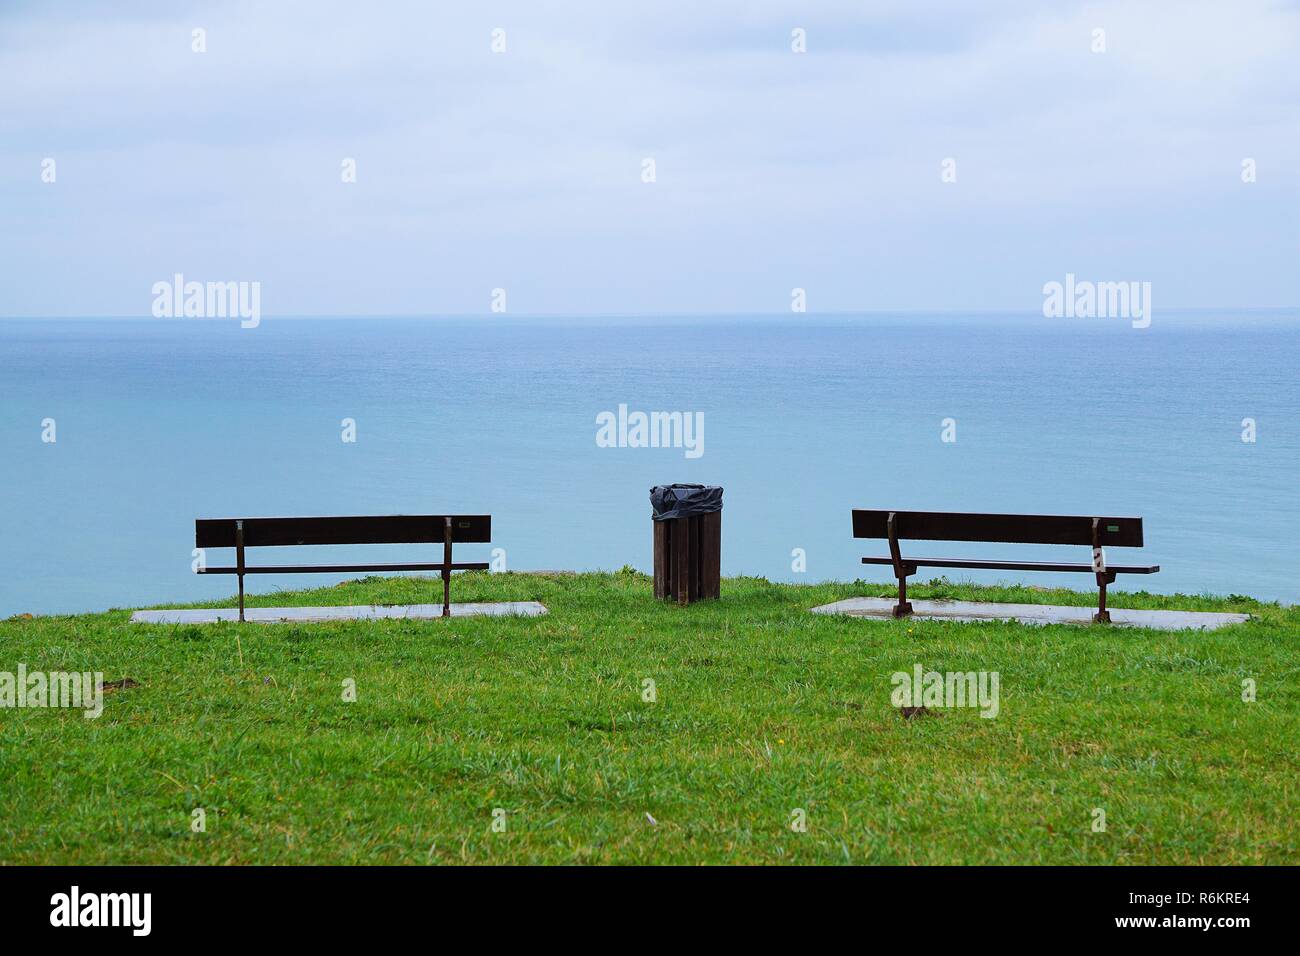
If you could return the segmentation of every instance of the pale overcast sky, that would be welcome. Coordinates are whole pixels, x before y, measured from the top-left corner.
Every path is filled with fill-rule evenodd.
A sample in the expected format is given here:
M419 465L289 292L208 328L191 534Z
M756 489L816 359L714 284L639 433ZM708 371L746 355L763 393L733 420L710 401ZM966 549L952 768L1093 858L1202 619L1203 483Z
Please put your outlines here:
M1039 310L1043 283L1065 277L1151 281L1157 308L1297 306L1300 294L1300 7L1265 0L1074 3L1038 0L850 2L387 2L7 3L0 12L0 315L149 315L152 284L182 272L188 280L259 281L264 314L487 313L492 288L507 288L511 313L786 312L792 287L806 288L809 310ZM357 182L341 182L343 159L356 159ZM806 30L806 54L791 51L794 29ZM956 183L941 181L942 161L955 159ZM206 53L192 52L194 28L206 30ZM1256 161L1257 182L1241 181L1245 158ZM642 182L643 159L654 159L657 182ZM44 159L55 160L56 182L41 182ZM506 53L491 51L495 28L505 32Z

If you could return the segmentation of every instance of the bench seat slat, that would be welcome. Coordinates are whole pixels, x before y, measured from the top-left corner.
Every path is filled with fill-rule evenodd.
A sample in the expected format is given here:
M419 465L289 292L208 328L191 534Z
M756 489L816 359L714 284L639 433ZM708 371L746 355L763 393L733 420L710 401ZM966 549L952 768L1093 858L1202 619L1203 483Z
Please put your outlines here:
M459 562L448 565L436 563L339 565L282 565L244 566L243 574L298 573L318 573L364 571L394 571L441 570L445 568L452 571L465 570L487 570L491 566L486 562ZM218 574L237 574L240 570L235 566L207 567L197 573Z
M445 519L451 517L454 543L487 543L491 541L491 515L386 515L374 516L266 517L195 519L195 548L236 547L236 521L243 521L244 547L323 545L444 543Z
M902 511L854 509L852 513L854 538L888 538L888 516L895 513L898 540L918 540L1091 545L1094 516ZM1143 547L1143 526L1141 517L1119 517L1095 516L1099 519L1101 544L1110 547Z
M982 569L1094 572L1095 568L1089 563L1059 562L1000 561L996 560L940 558L917 558L905 555L902 560L904 564L931 567ZM1117 573L1149 574L1159 572L1160 566L1107 565L1105 571ZM893 565L891 557L862 557L862 563L876 565Z

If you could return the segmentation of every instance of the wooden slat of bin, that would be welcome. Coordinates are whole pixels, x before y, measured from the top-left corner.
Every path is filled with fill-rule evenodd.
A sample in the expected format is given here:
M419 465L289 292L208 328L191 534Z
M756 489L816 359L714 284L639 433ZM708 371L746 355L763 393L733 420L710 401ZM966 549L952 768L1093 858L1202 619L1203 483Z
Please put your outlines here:
M691 530L689 520L675 519L670 534L670 545L672 549L671 588L671 596L680 604L684 605L690 601L690 580Z
M669 592L668 567L669 562L668 545L668 522L653 521L653 552L654 593L656 598L663 599L667 597Z
M701 598L720 598L720 532L721 512L714 512L702 516L702 542L701 553L702 579Z

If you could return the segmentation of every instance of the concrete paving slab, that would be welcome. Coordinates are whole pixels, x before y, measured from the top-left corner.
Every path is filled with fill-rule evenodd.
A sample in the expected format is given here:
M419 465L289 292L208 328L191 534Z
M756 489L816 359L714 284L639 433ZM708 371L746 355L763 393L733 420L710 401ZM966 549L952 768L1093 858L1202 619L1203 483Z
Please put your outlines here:
M342 620L407 619L433 619L442 617L442 604L420 604L400 606L346 606L324 607L246 608L245 621L259 623L318 622ZM132 623L190 624L238 621L238 608L216 609L135 610L131 618ZM450 605L451 617L480 616L539 616L549 612L544 605L535 601L518 602L464 603Z
M973 622L997 620L1033 624L1091 624L1095 609L1086 607L912 599L915 619ZM1211 630L1249 620L1249 614L1163 610L1136 610L1109 608L1113 626L1141 627L1165 630L1183 630L1188 629ZM852 598L813 608L812 613L892 619L892 609L896 603L894 599L871 597Z

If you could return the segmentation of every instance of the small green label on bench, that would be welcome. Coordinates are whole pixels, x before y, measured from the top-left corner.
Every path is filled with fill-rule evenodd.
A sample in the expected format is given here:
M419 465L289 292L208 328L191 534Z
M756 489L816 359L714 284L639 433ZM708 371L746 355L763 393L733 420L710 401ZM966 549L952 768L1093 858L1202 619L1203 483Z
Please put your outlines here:
M1118 525L1108 525L1106 529L1110 532L1118 532L1120 529Z

